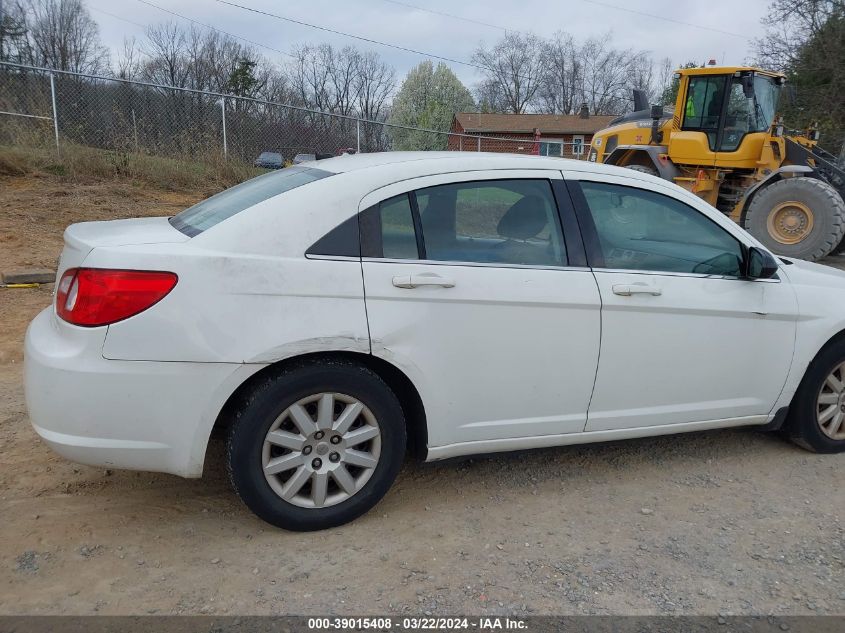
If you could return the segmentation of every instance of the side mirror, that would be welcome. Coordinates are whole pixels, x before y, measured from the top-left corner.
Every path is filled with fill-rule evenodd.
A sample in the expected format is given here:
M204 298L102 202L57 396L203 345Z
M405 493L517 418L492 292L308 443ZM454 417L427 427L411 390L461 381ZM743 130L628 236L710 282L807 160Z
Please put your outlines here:
M746 266L746 279L770 279L775 275L778 269L777 263L774 257L768 252L756 247L749 247L748 252Z

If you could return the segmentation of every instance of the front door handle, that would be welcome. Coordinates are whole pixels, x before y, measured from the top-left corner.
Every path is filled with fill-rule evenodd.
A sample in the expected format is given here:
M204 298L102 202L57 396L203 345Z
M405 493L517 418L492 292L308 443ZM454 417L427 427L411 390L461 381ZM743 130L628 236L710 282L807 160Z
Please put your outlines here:
M654 286L642 283L636 283L632 284L616 284L611 287L614 294L622 296L630 296L636 294L648 294L654 296L660 296L662 293L661 289Z
M400 288L411 289L423 286L434 286L446 288L451 288L455 286L455 282L448 278L443 277L435 273L418 273L420 274L403 275L393 277L392 284L396 287Z

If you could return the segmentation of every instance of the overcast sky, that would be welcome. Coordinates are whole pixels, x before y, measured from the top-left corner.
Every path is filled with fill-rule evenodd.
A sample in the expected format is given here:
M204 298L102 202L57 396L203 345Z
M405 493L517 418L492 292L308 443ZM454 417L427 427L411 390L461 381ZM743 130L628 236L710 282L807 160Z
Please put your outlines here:
M336 30L467 62L480 41L490 44L502 36L505 28L548 36L561 29L581 38L611 33L614 44L620 48L650 51L656 60L669 56L677 65L688 60L703 63L712 58L727 64L742 64L751 53L751 39L762 34L761 20L769 0L710 0L706 1L664 0L406 0L300 0L288 3L275 0L230 0L238 4ZM162 7L284 52L299 44L323 42L375 50L396 69L400 80L423 56L365 42L246 11L211 0L149 0ZM120 50L124 36L142 39L144 26L172 19L190 27L190 23L136 0L87 0L105 43L114 50ZM470 87L479 79L476 68L450 63L454 71ZM269 59L281 63L285 56L266 49L261 50ZM474 22L457 19L433 12L449 13ZM425 7L426 11L402 5Z

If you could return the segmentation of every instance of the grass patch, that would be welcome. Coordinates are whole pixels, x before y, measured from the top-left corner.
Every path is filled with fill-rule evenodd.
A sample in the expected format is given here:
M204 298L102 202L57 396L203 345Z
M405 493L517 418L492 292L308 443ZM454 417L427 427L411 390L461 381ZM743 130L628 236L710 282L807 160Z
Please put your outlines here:
M169 158L132 152L104 150L78 145L64 144L58 157L55 149L8 146L0 146L0 176L45 175L76 183L113 179L128 180L140 185L147 184L166 190L219 191L265 172L238 161L226 161L215 153L211 154L208 160L199 161L194 158Z

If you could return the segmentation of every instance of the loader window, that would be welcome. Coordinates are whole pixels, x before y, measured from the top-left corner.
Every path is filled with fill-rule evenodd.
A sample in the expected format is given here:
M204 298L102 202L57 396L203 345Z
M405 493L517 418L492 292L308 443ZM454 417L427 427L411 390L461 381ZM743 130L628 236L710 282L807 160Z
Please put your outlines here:
M757 75L753 80L754 92L750 97L745 94L742 83L742 78L736 77L731 79L730 92L725 119L725 127L719 147L719 151L733 151L737 150L746 133L767 131L773 121L778 101L779 88L771 78Z
M741 244L726 231L697 210L672 197L641 189L595 182L581 182L580 184L594 221L604 262L603 268L738 277L741 273L743 256Z
M727 76L699 76L690 78L684 110L683 130L698 131L704 132L707 136L710 149L715 151L717 141L719 124L725 93Z

